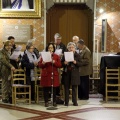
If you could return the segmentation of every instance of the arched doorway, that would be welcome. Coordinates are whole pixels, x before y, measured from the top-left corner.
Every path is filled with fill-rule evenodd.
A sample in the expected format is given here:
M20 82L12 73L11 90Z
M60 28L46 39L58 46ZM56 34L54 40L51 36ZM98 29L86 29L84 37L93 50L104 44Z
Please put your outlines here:
M86 5L86 4L56 4L50 8L47 12L46 18L47 16L46 33L46 42L54 41L54 34L58 32L59 33L60 33L62 37L62 41L66 46L68 42L72 41L72 36L76 35L83 39L84 39L85 43L90 49L92 52L93 50L93 16L92 12Z

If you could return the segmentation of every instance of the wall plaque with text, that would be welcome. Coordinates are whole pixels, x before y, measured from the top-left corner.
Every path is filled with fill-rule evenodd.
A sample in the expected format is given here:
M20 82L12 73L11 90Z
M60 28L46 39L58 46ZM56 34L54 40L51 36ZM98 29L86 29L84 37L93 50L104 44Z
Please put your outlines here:
M15 42L17 42L21 43L26 42L31 39L32 39L32 26L30 25L4 25L3 28L3 38L2 36L3 40L3 41L7 40L8 37L11 36L15 37Z

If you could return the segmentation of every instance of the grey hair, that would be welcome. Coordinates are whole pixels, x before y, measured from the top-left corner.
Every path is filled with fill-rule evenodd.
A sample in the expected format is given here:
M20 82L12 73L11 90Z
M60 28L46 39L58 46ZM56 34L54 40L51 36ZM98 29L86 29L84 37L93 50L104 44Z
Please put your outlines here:
M71 44L72 45L76 48L76 46L74 42L69 42L67 45L67 50Z
M29 48L34 45L33 44L32 42L28 42L26 46L27 51L29 49L31 49Z
M59 38L57 39L62 39L62 37L59 33L55 33L54 38L56 39Z

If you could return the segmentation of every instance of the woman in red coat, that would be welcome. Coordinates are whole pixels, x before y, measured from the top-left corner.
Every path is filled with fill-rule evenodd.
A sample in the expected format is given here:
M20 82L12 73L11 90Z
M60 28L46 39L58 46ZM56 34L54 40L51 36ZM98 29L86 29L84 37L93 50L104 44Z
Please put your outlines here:
M48 103L49 93L52 83L52 72L53 74L53 106L57 106L56 101L56 87L60 86L59 85L59 77L58 68L60 68L62 66L60 60L59 56L53 53L55 52L55 48L54 44L51 43L50 42L46 48L46 51L49 51L51 53L52 61L53 62L44 62L42 58L41 59L39 63L39 67L42 68L41 77L41 79L40 83L43 88L44 98L45 103L45 107L48 107Z

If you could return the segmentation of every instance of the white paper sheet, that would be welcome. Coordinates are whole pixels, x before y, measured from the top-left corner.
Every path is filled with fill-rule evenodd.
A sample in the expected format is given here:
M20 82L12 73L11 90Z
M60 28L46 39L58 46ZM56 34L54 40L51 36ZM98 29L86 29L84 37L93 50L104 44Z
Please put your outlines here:
M75 51L78 53L81 51L77 50Z
M61 55L62 53L62 49L56 49L55 52L57 55Z
M51 54L50 52L41 52L41 56L44 62L51 62L52 61Z
M41 56L36 60L37 64L40 60L41 58Z
M64 51L65 61L70 62L74 61L74 57L73 52L65 52Z
M22 47L23 46L18 45L15 50L16 51L21 51Z
M11 54L10 59L16 60L19 56L21 53L21 51L14 51L12 55Z

